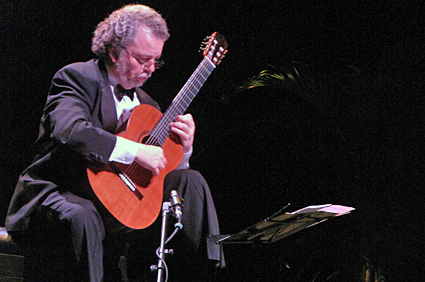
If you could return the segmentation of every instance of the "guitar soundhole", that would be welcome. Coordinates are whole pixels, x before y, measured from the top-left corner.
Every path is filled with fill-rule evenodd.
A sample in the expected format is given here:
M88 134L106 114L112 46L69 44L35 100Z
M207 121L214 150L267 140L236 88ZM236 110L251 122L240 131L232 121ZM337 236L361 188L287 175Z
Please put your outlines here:
M148 145L151 145L160 147L160 142L158 142L158 140L150 135L148 135L143 137L141 143Z
M131 173L131 179L136 183L143 188L145 188L149 186L153 177L153 175L151 171L144 168L140 166L137 166L137 169Z
M136 142L145 144L145 139L147 139L150 135L149 136L150 132L151 131L142 131L137 137L134 141Z

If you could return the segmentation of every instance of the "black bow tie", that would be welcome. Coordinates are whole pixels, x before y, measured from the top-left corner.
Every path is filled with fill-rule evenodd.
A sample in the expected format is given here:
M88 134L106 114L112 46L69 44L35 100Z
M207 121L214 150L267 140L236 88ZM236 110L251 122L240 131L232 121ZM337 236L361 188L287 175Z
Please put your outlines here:
M121 101L124 96L127 95L132 101L134 97L134 93L135 89L133 88L128 90L123 88L121 85L117 85L115 88L115 89L114 93L119 101Z

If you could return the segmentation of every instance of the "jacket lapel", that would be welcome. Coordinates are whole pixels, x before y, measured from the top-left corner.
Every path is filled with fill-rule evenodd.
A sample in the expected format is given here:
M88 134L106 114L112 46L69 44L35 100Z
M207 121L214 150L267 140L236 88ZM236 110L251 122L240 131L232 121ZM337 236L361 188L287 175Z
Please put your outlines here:
M116 109L110 82L109 81L107 71L104 62L98 59L98 66L100 73L99 79L100 81L100 99L101 101L100 117L99 117L105 130L114 134L117 126L117 118Z
M113 95L110 84L106 84L101 90L101 109L102 121L104 129L108 131L109 132L114 133L116 129L117 125L117 117Z

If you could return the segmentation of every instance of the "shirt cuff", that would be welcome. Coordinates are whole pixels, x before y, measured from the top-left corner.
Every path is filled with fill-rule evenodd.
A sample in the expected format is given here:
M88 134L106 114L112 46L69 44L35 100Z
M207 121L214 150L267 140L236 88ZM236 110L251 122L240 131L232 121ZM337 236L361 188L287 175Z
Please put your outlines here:
M139 144L119 136L117 136L117 140L115 146L109 159L109 161L117 162L125 164L130 164L134 161L137 154ZM183 154L182 160L179 165L175 170L186 169L190 168L189 161L193 151L191 147L190 151Z
M189 152L183 154L182 160L179 165L175 170L186 169L190 168L189 167L189 160L192 154L192 147Z
M119 136L117 136L117 140L115 146L109 159L109 161L117 162L125 164L130 164L134 161L138 151L138 148L139 144Z

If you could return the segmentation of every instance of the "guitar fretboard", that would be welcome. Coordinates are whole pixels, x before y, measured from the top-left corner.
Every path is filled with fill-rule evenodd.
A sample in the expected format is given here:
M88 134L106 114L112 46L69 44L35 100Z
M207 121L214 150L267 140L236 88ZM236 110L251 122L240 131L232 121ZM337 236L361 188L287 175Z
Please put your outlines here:
M145 144L151 145L162 146L165 141L168 137L170 133L170 124L177 116L182 114L186 111L190 104L196 96L203 85L216 66L206 57L205 57L174 99L169 107L155 126Z

